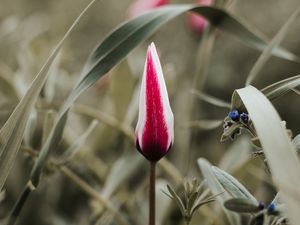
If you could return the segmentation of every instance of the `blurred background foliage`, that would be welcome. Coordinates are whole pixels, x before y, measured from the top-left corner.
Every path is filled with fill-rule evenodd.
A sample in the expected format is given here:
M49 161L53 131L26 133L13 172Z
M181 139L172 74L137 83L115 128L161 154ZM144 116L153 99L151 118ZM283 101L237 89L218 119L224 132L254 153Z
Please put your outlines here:
M132 224L144 224L147 219L147 163L140 158L134 147L132 136L137 117L137 106L138 86L144 64L146 48L150 41L154 41L159 51L175 117L175 144L168 157L168 161L158 168L158 200L157 204L160 224L183 224L179 211L171 201L159 190L166 189L166 184L176 187L180 187L182 177L202 179L196 163L197 157L203 157L233 175L251 191L258 199L267 202L274 197L275 190L268 174L262 167L263 161L252 156L253 149L246 134L234 142L219 143L223 127L208 130L187 126L190 121L217 119L221 120L227 115L228 109L217 107L200 100L190 92L195 86L193 78L197 71L198 58L201 35L193 33L187 25L186 15L176 18L163 27L147 41L140 45L122 62L81 96L72 109L67 124L63 141L53 158L65 151L77 141L95 118L100 122L93 125L87 139L76 147L78 152L63 168L49 163L40 186L30 197L24 208L18 221L18 225L63 224L106 224L115 223L114 216L109 210L103 208L103 203L88 194L72 175L77 175L120 212ZM70 0L59 1L31 0L1 0L0 15L0 125L3 125L54 47L72 22L86 5L88 1ZM5 186L5 198L0 205L0 217L3 221L27 181L35 157L31 150L38 151L47 133L45 120L51 125L51 121L63 101L78 79L86 59L95 46L116 26L125 20L130 1L99 0L82 20L67 42L51 70L51 75L41 94L27 127L22 146L13 169ZM203 86L202 91L229 102L234 89L243 87L247 76L259 55L259 51L250 48L228 35L217 30L216 38L208 65L207 79ZM233 0L229 6L229 11L269 37L273 37L292 12L299 4L299 0L271 0L259 1ZM273 57L267 63L254 83L257 88L262 88L279 80L298 74L300 70L300 64ZM275 107L295 135L300 133L298 108L299 96L293 92L274 102ZM220 211L214 211L218 207L218 203L212 203L197 212L191 224L228 224ZM300 30L299 18L292 26L282 45L296 54L300 56L300 47L298 37ZM188 3L192 1L173 1L171 3Z

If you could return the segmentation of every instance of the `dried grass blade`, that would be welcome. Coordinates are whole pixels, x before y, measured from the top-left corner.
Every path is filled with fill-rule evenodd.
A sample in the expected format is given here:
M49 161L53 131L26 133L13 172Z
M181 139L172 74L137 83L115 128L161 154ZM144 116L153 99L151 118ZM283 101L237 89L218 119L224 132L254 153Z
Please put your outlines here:
M266 48L264 50L252 68L246 80L246 86L252 83L265 64L271 56L272 54L272 50L280 45L284 38L288 32L288 30L293 23L297 17L300 11L300 7L299 6L296 10L289 18L270 42Z
M197 128L204 130L211 130L220 127L223 123L223 121L221 120L197 120L195 121L191 121L184 124L184 127Z
M215 106L229 109L231 108L231 104L230 103L223 100L207 94L200 91L194 90L189 91L200 99Z
M300 75L296 75L296 76L291 77L280 81L270 85L262 89L261 92L267 96L269 98L267 99L273 100L281 96L286 94L291 91L295 88L300 85Z
M78 152L86 142L87 139L94 130L98 124L98 122L97 120L93 120L83 134L75 140L73 144L69 147L59 159L59 164L63 164L66 163L72 159Z

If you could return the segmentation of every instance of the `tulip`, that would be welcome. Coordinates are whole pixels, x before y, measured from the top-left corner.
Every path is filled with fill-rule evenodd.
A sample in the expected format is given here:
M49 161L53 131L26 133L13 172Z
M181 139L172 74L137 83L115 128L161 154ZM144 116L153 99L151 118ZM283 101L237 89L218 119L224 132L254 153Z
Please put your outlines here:
M174 141L174 117L169 102L167 90L158 56L154 43L152 43L148 48L147 56L142 80L139 104L139 116L135 134L135 141L137 148L144 157L150 161L154 161L155 162L162 158L170 149Z
M145 66L141 85L141 89L139 101L139 117L135 132L135 141L138 151L150 162L149 185L149 225L155 225L155 168L156 162L162 158L170 149L174 141L174 117L169 102L167 90L155 45L152 43L148 48Z
M138 0L129 8L128 13L130 18L135 17L139 15L148 10L159 7L165 5L169 3L169 0Z
M207 20L203 17L198 14L194 13L190 13L188 16L188 23L191 28L194 32L199 33L201 34L207 26L208 24ZM197 3L198 4L204 6L209 6L213 4L213 0L198 0Z

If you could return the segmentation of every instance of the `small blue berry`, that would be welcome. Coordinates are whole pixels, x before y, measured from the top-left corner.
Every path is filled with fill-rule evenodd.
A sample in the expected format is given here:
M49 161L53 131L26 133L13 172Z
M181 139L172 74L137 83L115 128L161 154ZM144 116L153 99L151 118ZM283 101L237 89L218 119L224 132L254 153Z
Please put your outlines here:
M240 114L240 119L245 123L247 123L249 121L249 117L248 114L243 112L243 113Z
M276 208L275 203L274 204L273 202L269 204L267 208L269 210L267 211L273 212L275 209Z
M233 121L237 121L239 118L239 112L236 110L232 110L234 111L229 112L228 117L232 119Z
M265 208L265 204L264 203L260 201L258 205L259 210L263 210Z

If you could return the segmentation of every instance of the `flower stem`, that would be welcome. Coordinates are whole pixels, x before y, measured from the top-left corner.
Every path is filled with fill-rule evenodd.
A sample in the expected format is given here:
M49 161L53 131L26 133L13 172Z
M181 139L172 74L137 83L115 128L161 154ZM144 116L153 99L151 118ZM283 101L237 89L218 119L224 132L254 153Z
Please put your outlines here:
M155 174L156 162L150 162L150 171L149 182L150 180L149 187L149 225L155 225Z

